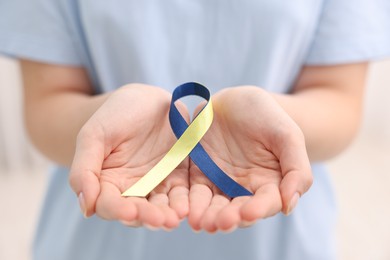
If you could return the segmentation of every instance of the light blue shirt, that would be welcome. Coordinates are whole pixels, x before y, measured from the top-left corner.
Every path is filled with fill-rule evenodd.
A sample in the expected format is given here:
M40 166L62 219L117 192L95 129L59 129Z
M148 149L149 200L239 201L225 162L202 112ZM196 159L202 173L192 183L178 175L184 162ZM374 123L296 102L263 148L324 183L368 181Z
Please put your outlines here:
M170 91L183 82L194 81L200 82L210 88L213 93L224 87L247 84L260 86L272 92L288 92L303 66L348 63L375 59L390 55L390 0L299 0L293 1L211 0L146 0L142 1L128 0L82 0L0 0L0 51L11 56L51 63L85 67L88 71L95 88L99 92L113 90L127 83L138 82L160 86ZM129 259L133 260L170 259L198 260L203 259L294 259L335 259L334 232L336 208L331 185L325 169L320 165L313 165L314 185L302 198L293 214L287 218L281 214L259 222L251 228L237 230L233 233L211 235L204 233L194 234L185 222L175 231L169 232L127 228L118 223L101 220L96 217L86 220L81 215L76 197L68 185L68 168L55 168L50 182L33 248L34 260L84 260Z

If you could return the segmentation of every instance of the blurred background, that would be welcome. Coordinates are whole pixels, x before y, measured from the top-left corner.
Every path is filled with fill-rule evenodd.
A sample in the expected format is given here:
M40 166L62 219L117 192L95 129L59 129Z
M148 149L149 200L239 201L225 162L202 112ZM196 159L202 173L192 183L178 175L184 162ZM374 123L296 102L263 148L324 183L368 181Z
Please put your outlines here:
M371 65L366 94L366 103L363 123L360 132L355 141L343 154L327 163L331 171L338 200L340 213L337 229L337 237L339 249L339 259L346 260L390 260L390 254L390 76L390 61L381 61ZM28 260L30 255L30 249L33 236L48 178L47 170L49 163L37 153L29 142L23 127L22 110L22 89L18 64L14 61L0 56L0 260Z

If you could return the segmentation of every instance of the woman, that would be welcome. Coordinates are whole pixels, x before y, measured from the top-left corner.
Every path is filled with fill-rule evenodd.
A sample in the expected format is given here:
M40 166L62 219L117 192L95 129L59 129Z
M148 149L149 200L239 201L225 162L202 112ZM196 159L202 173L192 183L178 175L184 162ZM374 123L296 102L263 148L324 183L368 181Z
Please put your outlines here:
M356 3L328 0L296 2L274 1L173 1L134 1L16 0L0 2L0 50L21 60L25 89L26 123L32 141L49 158L60 165L54 170L45 201L33 251L35 259L169 259L335 259L333 233L336 209L328 176L320 162L336 155L348 145L358 129L368 60L390 55L389 25L390 5L384 0ZM213 186L188 158L146 199L120 197L121 192L158 162L175 141L167 116L171 94L175 86L188 81L198 81L209 87L213 94L214 116L213 125L202 140L205 149L221 168L256 195L229 199ZM194 104L178 104L182 115L189 120ZM172 232L128 228L124 226L168 229ZM78 198L85 219L80 215L75 192ZM313 177L315 181L307 195L299 199L311 186ZM182 219L188 219L188 223L178 224ZM208 233L234 231L228 234ZM191 230L207 232L196 234Z

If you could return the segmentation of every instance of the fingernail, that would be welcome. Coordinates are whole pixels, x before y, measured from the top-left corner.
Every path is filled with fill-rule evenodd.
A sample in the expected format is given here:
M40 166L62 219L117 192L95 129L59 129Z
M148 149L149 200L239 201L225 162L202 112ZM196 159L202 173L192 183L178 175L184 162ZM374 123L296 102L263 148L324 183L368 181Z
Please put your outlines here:
M120 223L126 226L131 226L134 224L132 222L123 220L120 220Z
M84 218L88 218L87 214L86 203L85 205L85 200L84 196L82 192L81 191L78 197L81 210L83 214Z
M237 229L237 225L234 225L228 229L224 230L221 230L222 232L226 234L231 233Z
M201 229L192 229L194 233L198 234L201 233Z
M126 226L136 228L141 226L141 222L135 220L131 221L124 220L120 220L120 223Z
M300 196L298 192L295 192L291 200L287 210L287 214L285 215L290 215L291 213L298 203Z
M173 228L163 227L162 228L163 230L167 232L169 232L173 231Z
M148 224L144 224L144 226L148 229L152 231L156 231L160 229L159 228Z
M241 228L245 228L253 225L256 221L257 220L249 221L244 220L240 223L239 227Z

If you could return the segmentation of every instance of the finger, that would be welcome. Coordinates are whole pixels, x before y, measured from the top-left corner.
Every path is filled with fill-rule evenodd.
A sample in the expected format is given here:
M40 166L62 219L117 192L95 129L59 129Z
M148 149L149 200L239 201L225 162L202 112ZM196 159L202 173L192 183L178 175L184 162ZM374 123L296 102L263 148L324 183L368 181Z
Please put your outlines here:
M175 211L180 219L182 219L188 215L189 209L189 192L188 188L181 186L176 186L171 189L168 195L169 199L169 204L171 208Z
M78 134L76 149L70 172L69 179L70 185L79 198L81 210L86 218L95 213L95 206L97 198L100 192L100 188L99 177L103 160L104 160L104 148L102 144L103 134L100 134L98 129L93 133L88 134L81 130L79 136Z
M107 220L118 220L127 222L131 222L137 220L139 214L137 206L137 201L142 199L140 198L133 198L129 199L122 197L120 192L117 187L110 183L103 183L101 187L101 192L97 200L96 205L96 214L100 217Z
M179 224L179 219L176 213L173 209L169 207L169 200L167 195L162 193L154 193L149 196L148 201L154 205L159 208L164 215L165 217L165 221L163 224L164 228L169 230L174 228L178 226Z
M212 233L216 232L218 228L217 229L216 220L217 216L222 209L230 203L230 199L222 195L218 194L214 195L209 206L206 210L202 218L201 223L201 228L205 230L210 233Z
M138 216L139 221L140 221L147 227L154 230L161 228L164 225L165 221L165 216L163 212L156 206L151 203L147 200L146 199L138 198L139 199L136 203L139 215Z
M219 212L216 220L216 224L217 228L223 231L228 232L233 231L241 222L240 208L251 198L247 196L241 196L235 198L225 207Z
M281 168L283 177L280 186L280 191L283 203L283 213L287 215L294 209L298 202L299 197L305 193L309 189L312 184L313 180L310 163L307 154L305 146L302 144L300 145L287 145L281 154L280 161Z
M212 192L209 187L203 184L195 184L191 186L189 194L189 213L188 220L190 225L195 231L199 231L201 228L200 223L203 215L206 210L209 206L211 202L212 196Z
M248 222L252 222L256 220L272 216L278 213L282 208L282 203L280 193L277 185L273 184L269 184L263 186L257 190L255 194L247 200L245 204L241 208L240 213L243 223Z
M117 187L109 183L104 183L101 188L101 192L96 203L96 214L103 219L112 220L118 220L132 225L135 223L141 223L148 228L155 229L162 227L165 221L165 216L159 208L144 198L132 197L122 197L120 192Z
M85 170L73 175L78 177L72 178L74 182L78 182L81 187L77 193L81 210L85 218L89 217L95 213L95 207L97 198L100 192L100 185L97 173L87 170Z
M294 209L296 207L301 196L307 189L303 187L302 182L303 182L301 174L296 171L290 171L282 180L280 186L280 190L283 203L283 206L282 211L285 215L289 215Z

